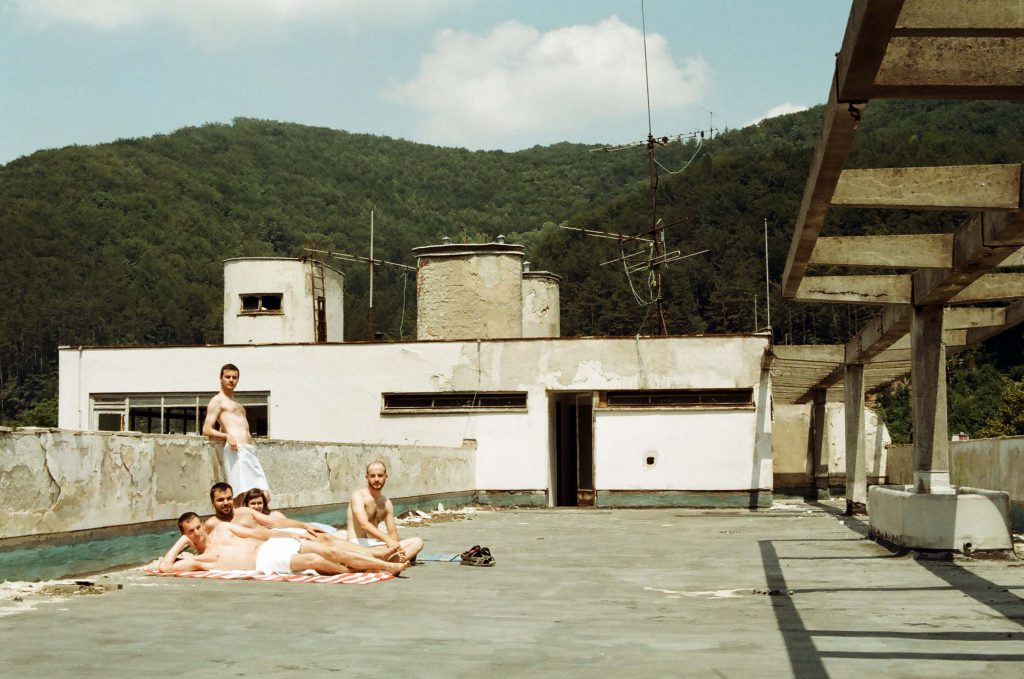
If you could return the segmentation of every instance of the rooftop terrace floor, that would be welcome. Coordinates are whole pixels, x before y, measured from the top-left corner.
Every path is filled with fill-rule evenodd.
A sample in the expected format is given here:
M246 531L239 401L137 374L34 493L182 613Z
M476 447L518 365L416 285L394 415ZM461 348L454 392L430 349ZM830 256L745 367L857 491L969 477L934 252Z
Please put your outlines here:
M932 561L896 554L863 537L864 521L840 516L834 506L796 503L754 512L722 510L483 510L468 520L403 529L427 538L427 552L459 552L474 544L489 545L498 562L493 569L434 562L409 569L405 578L363 586L197 580L149 577L135 569L96 577L95 582L125 586L100 595L23 602L24 610L0 609L0 676L151 676L200 672L221 676L270 676L307 675L450 677L704 676L895 677L1024 676L1024 562L1012 560Z

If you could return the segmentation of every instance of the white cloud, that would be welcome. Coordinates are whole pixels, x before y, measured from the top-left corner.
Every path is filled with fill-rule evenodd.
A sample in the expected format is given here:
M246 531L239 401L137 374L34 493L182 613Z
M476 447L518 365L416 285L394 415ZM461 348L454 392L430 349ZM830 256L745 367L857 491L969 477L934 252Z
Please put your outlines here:
M389 0L388 10L383 13L377 3L364 0L14 0L18 13L35 26L42 28L58 23L82 24L109 31L128 28L147 22L166 22L184 27L200 44L215 49L237 41L241 38L280 32L291 23L306 20L328 21L340 24L361 24L368 21L389 23L413 23L427 17L438 15L454 6L467 5L472 0Z
M446 29L435 36L433 50L421 59L417 77L386 92L390 97L406 102L427 115L420 132L431 143L497 147L503 137L544 130L566 131L562 139L572 138L571 131L585 122L619 117L645 111L643 33L613 16L595 25L575 25L544 33L516 21L501 24L485 36ZM674 62L663 37L655 33L647 38L652 108L675 107L700 100L709 86L710 67L700 58L687 59L681 67Z
M796 104L790 102L786 102L768 110L765 114L755 119L748 122L740 127L745 127L756 124L766 119L797 112L808 110L808 106Z

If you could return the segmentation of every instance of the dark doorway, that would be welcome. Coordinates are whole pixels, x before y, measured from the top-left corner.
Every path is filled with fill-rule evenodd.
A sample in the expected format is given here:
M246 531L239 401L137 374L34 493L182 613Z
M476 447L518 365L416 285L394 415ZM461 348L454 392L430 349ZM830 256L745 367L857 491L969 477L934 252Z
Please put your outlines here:
M590 507L595 505L593 450L593 393L558 393L551 396L551 415L553 422L553 452L554 456L553 475L554 505L559 506Z

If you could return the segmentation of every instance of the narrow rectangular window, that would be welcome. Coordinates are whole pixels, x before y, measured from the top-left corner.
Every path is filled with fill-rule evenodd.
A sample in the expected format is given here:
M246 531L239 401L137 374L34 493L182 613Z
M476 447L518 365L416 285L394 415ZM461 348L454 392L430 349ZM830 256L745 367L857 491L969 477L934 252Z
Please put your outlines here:
M492 411L525 410L527 403L527 392L439 392L435 393L383 393L383 413L410 412L452 412L485 410Z
M666 390L629 390L607 391L599 401L601 406L611 408L617 407L624 408L713 408L717 407L748 408L753 407L753 388L739 388L737 389L688 389Z
M283 313L283 293L261 293L257 294L240 294L241 308L240 314L244 315L279 314Z

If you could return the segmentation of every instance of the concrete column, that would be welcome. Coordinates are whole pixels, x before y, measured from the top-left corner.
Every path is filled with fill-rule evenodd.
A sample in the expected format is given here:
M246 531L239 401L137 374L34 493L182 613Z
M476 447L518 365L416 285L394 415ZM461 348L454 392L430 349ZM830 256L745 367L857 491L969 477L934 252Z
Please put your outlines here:
M846 515L866 514L867 493L864 424L864 364L846 364L844 382L845 446L846 474Z
M946 365L946 352L942 337L943 329L943 307L939 305L914 307L911 325L913 440L916 461L915 474L915 485L918 493L954 493L949 484Z
M827 498L829 494L828 458L825 452L826 430L827 425L826 416L826 399L827 391L823 389L814 389L811 419L812 433L810 471L813 486L818 499Z

